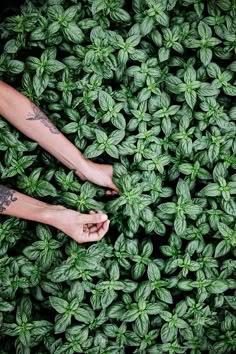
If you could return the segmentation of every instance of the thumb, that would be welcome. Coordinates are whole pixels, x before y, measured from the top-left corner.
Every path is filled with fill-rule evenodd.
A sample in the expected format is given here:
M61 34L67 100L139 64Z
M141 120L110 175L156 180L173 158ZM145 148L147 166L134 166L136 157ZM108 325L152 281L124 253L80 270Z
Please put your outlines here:
M80 223L85 224L100 223L106 221L108 218L109 217L105 214L81 214L79 215L80 221Z
M119 190L116 185L112 182L110 188L111 186L111 190L112 188L115 192L119 193Z

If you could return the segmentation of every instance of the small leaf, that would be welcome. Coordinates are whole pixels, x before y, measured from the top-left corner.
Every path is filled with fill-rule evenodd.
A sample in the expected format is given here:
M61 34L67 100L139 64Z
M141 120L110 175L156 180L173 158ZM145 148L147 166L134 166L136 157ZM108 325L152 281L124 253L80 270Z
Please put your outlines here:
M161 339L163 343L172 342L177 334L177 329L173 327L170 327L168 323L166 323L162 326L161 331Z
M228 286L227 282L223 280L215 280L213 281L212 281L211 285L207 287L207 291L208 289L209 293L214 294L219 294L224 292L228 290L229 287Z
M66 28L62 30L66 39L76 44L78 44L82 42L84 38L84 35L80 28L75 24L77 23L70 22Z
M149 280L152 281L160 280L161 274L160 276L160 271L158 267L155 263L151 262L148 266L148 268L147 272Z
M102 154L104 150L100 149L98 144L93 144L89 146L88 146L85 151L84 154L85 157L89 158L93 158L98 156Z
M151 31L154 27L154 19L152 17L146 16L143 20L141 24L140 25L140 31L143 37L144 36L145 36L151 32Z
M217 257L222 257L226 255L231 250L231 246L224 240L220 241L222 242L219 242L215 249L215 252L214 256Z
M209 183L207 186L202 189L200 193L202 194L200 195L214 197L222 195L221 194L221 193L219 189L219 185L215 183Z
M125 135L125 130L115 130L110 134L109 139L112 144L117 145L124 139Z
M108 111L114 107L115 103L114 99L106 92L104 91L100 91L98 96L99 100L100 107L101 107L104 112Z
M49 76L45 73L40 76L36 75L34 75L33 80L33 87L35 91L37 97L38 97L44 92L47 87L49 83Z
M186 223L186 218L184 217L176 217L174 222L174 226L176 233L176 234L180 236L184 234L185 231L187 226Z
M200 51L200 59L204 66L206 66L211 62L213 54L211 49L209 48L201 48Z
M235 311L236 309L236 297L234 296L224 296L224 298L231 308L232 307Z
M119 158L119 152L116 146L112 145L109 145L109 146L105 148L106 153L112 157L115 158Z
M157 288L155 292L156 292L156 296L162 301L168 304L173 304L173 299L171 294L170 291L164 288L159 288L159 289Z
M49 299L51 305L57 312L61 314L65 313L67 309L69 306L68 302L67 301L60 298L54 296L50 296Z

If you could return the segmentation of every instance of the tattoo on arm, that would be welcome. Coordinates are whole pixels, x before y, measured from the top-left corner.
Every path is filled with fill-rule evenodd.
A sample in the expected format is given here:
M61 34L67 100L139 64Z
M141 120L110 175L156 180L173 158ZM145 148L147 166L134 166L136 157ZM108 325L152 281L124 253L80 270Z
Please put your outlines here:
M49 128L50 132L53 134L60 134L60 132L54 125L50 120L38 107L33 104L32 105L32 112L29 113L27 120L36 121L40 121L45 127Z
M14 195L15 191L8 188L2 185L0 185L0 213L6 210L6 206L7 207L13 202L17 200L16 196L15 198Z

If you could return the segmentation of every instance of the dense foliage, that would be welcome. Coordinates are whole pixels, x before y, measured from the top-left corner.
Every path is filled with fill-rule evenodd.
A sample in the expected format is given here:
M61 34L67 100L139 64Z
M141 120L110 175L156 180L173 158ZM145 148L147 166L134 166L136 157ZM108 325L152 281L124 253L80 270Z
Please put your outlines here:
M34 1L24 4L20 15L7 18L0 26L1 40L0 77L34 101L84 154L95 161L112 163L115 167L115 181L120 190L118 197L105 197L103 189L88 182L82 182L70 171L7 123L4 119L0 119L0 178L4 184L51 203L59 203L82 212L101 209L107 212L112 221L110 231L101 242L90 245L79 245L55 229L5 216L0 218L0 353L105 354L126 353L213 353L236 353L236 299L235 294L236 196L236 0L230 0L63 0Z

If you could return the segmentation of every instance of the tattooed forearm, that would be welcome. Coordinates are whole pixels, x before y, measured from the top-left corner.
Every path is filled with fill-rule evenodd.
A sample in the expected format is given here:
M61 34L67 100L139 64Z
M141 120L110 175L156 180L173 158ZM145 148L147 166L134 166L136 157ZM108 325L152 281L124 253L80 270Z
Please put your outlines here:
M15 191L8 188L2 185L0 185L0 213L6 210L6 206L7 207L13 202L17 200L17 198L13 196L15 192Z
M54 134L60 134L60 132L49 119L38 107L33 104L32 105L32 112L29 113L27 120L36 121L40 121L45 127L49 128L50 132Z

